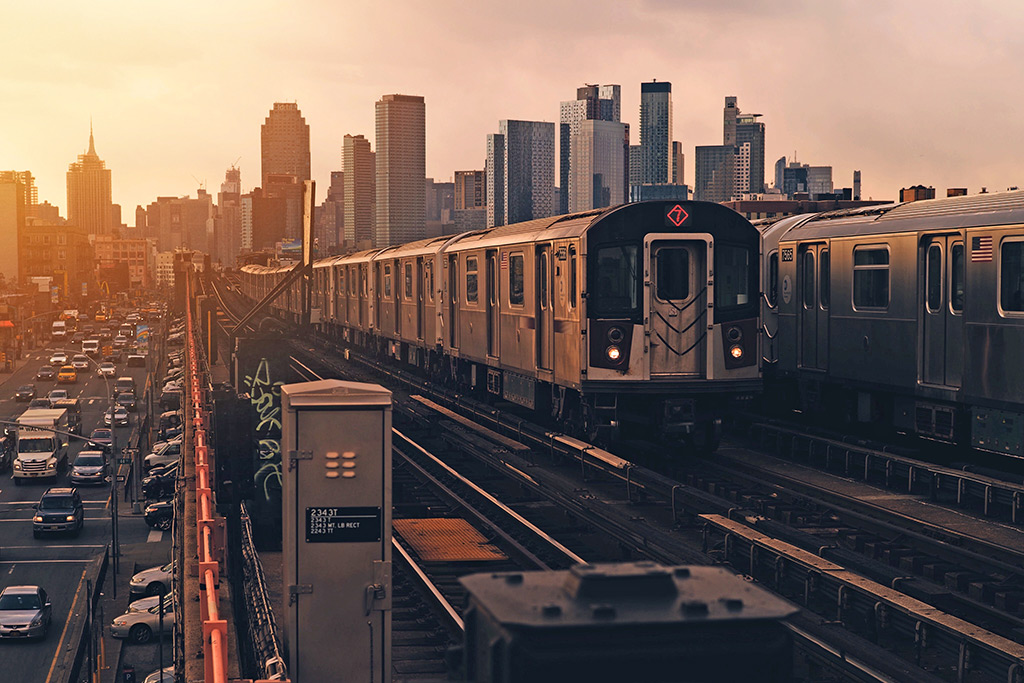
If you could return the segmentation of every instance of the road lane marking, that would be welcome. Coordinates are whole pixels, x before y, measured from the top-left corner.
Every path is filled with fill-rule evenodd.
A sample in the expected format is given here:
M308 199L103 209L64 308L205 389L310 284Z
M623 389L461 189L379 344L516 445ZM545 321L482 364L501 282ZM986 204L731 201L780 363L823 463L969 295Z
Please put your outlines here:
M50 683L57 660L61 655L63 651L63 643L78 599L81 592L81 588L86 576L86 570L83 570L78 586L75 592L75 596L69 611L51 666L46 679L46 683Z
M162 541L163 534L163 530L151 530L148 535L147 542L158 542Z
M19 549L39 549L43 547L50 549L66 549L73 548L77 549L90 548L102 548L106 547L106 544L83 544L79 545L47 545L43 546L37 545L9 546L4 546L4 550Z
M20 560L16 562L14 561L0 561L0 564L10 564L14 565L19 564L26 564L43 563L47 564L58 563L88 563L93 562L95 558L90 558L86 559L61 559L39 560ZM13 573L13 565L11 571Z

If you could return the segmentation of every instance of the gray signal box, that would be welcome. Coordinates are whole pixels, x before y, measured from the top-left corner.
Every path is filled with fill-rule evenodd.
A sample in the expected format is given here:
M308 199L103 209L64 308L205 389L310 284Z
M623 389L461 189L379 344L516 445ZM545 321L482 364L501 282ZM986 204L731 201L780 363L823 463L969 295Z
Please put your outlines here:
M293 681L391 682L391 543L392 539L391 418L391 392L378 385L332 380L282 385L282 469L283 575L286 607L285 636L289 672Z

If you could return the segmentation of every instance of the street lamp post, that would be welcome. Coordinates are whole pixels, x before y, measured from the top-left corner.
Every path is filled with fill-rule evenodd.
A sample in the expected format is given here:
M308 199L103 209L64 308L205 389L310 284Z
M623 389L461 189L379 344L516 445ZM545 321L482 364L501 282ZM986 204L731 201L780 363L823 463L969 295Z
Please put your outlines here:
M108 400L108 410L110 415L111 443L111 455L113 463L110 485L111 535L112 546L111 550L113 570L116 577L119 572L119 558L118 509L117 483L119 459L117 445L117 427L114 415L116 404L115 398L111 392L108 378L102 372L99 364L92 358L86 355L89 361L96 367L97 375L103 380ZM116 597L116 581L114 581L114 597Z

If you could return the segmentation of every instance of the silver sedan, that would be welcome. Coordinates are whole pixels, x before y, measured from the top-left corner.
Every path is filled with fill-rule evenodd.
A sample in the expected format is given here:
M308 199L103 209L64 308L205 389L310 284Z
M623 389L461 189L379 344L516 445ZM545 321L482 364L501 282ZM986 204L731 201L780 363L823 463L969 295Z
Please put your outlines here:
M42 588L38 586L22 585L6 587L0 594L0 638L24 638L33 637L44 638L49 628L51 619L51 604Z
M164 600L163 631L160 630L160 605L157 604L143 611L127 612L113 620L110 632L113 637L120 638L127 638L136 643L148 643L155 634L165 634L173 631L175 620L172 601L168 595Z

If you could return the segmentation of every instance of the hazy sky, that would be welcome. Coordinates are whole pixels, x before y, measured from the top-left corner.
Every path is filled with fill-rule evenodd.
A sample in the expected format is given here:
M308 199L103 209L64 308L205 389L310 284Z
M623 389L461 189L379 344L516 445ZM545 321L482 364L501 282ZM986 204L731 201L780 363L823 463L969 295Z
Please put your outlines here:
M65 174L69 163L86 150L91 116L99 153L113 173L113 200L123 206L123 221L134 225L134 207L162 195L194 195L199 181L216 194L226 169L238 159L245 191L260 181L259 129L274 101L296 101L311 128L312 164L318 201L325 197L330 171L340 169L340 144L345 133L374 136L374 101L387 92L424 95L427 109L427 174L449 180L455 170L483 168L486 135L504 118L557 121L559 101L574 98L576 87L588 82L623 86L622 114L636 145L640 82L658 78L673 84L674 138L684 143L687 182L692 184L694 146L721 143L723 97L735 94L742 111L761 113L766 126L766 179L773 179L773 162L782 155L815 165L833 165L836 187L851 186L853 169L863 171L863 197L897 198L900 186L934 185L941 196L950 185L999 190L1024 183L1019 159L1024 123L1024 3L1014 0L854 2L850 0L617 0L565 1L333 0L180 2L77 0L71 2L5 3L0 31L4 53L0 76L0 169L29 170L36 176L40 198L66 208Z

